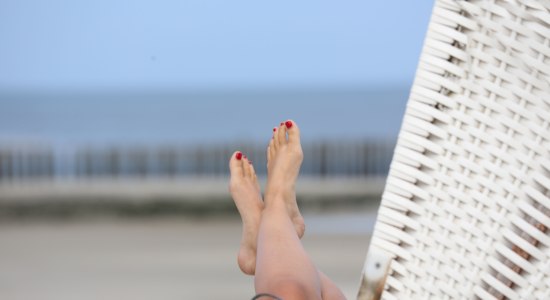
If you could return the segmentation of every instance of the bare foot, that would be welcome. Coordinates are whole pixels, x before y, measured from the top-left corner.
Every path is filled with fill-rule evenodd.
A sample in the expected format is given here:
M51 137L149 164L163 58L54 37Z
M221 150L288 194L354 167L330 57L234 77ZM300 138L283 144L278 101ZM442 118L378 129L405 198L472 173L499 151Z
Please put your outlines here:
M300 238L302 237L305 231L305 223L297 204L295 190L295 185L303 158L303 153L300 141L300 132L298 127L295 122L289 120L280 124L279 128L273 128L273 137L268 147L268 162L267 166L268 170L268 177L265 195L266 200L268 196L280 196L285 202L286 208ZM277 197L269 197L272 199L277 199Z
M245 274L252 275L255 273L257 238L263 203L261 197L260 188L252 163L241 152L237 151L232 156L229 164L231 176L229 187L230 192L240 214L243 222L243 226L241 243L237 261L240 268Z

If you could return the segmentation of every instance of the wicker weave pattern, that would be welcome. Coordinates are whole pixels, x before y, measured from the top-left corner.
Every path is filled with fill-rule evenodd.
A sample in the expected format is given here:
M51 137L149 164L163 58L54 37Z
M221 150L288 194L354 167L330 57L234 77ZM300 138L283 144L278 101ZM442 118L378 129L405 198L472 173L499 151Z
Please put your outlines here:
M550 1L519 0L511 1L461 1L437 0L434 9L391 167L369 251L387 253L392 259L382 299L550 299Z

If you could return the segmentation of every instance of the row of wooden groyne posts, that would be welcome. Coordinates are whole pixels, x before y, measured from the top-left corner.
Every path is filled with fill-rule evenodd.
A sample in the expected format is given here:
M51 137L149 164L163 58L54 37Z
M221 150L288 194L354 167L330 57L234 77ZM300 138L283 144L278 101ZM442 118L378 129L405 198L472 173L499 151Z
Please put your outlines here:
M266 145L253 142L246 142L232 145L228 144L193 145L91 146L60 147L25 143L0 143L0 184L30 183L35 181L73 179L84 180L92 180L96 178L166 178L191 176L196 177L219 177L228 175L228 159L236 149L243 151L253 162L258 174L266 174ZM387 173L395 145L393 141L377 140L350 140L346 141L326 141L308 142L303 144L304 158L301 174L313 177L358 177L383 176Z

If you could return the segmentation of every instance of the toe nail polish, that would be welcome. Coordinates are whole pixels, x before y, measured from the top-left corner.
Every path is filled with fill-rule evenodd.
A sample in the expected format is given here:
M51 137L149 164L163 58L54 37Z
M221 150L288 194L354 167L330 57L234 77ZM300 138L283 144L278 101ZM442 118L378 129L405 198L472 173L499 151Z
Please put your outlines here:
M282 122L281 121L280 126L283 126L284 124L284 122Z
M241 160L243 155L242 154L241 152L237 152L235 156L237 160Z
M290 121L286 121L285 124L288 130L289 129L293 126L293 123Z
M276 132L277 128L275 126L273 129L273 132Z

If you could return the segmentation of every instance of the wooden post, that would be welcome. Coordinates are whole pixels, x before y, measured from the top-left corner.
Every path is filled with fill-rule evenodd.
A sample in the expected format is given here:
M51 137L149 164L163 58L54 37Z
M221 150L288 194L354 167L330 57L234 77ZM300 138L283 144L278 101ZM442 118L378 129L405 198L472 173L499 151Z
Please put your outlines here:
M320 171L320 176L324 178L327 174L327 146L325 142L324 142L320 144L320 155L319 159L320 167L319 173Z
M111 177L118 177L120 172L119 159L119 154L117 149L113 147L109 151L108 149L107 158L107 164L108 172Z

